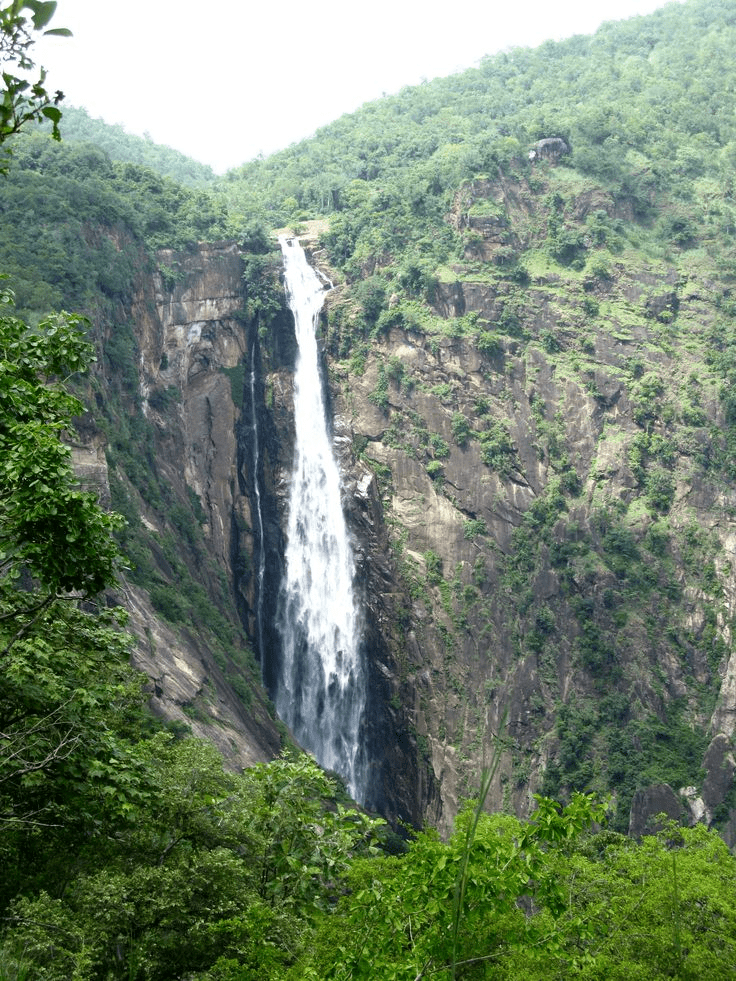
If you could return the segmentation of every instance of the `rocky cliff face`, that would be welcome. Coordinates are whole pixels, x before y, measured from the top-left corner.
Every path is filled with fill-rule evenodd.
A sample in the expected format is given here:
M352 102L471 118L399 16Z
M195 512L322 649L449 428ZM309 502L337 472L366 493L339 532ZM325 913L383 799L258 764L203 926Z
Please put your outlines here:
M665 258L615 248L604 255L592 245L631 217L627 201L616 202L592 186L561 187L549 173L533 187L522 179L473 181L458 194L449 220L463 237L466 255L435 284L430 318L394 296L379 328L360 338L359 357L342 355L355 303L340 285L330 296L324 318L325 372L365 606L364 644L370 667L368 740L375 765L368 804L390 817L449 828L462 801L476 791L481 770L501 753L489 806L526 814L534 793L592 789L615 794L618 827L642 828L663 793L687 814L734 836L733 786L736 666L731 633L736 595L736 494L721 374L710 353L717 342L719 310L729 301L706 263L676 252ZM152 505L114 452L111 479L139 509L154 571L124 589L139 643L138 662L152 678L154 702L162 713L214 739L236 766L277 753L282 738L259 688L259 669L210 650L212 627L186 619L167 593L185 573L237 633L240 624L260 656L267 688L278 651L275 613L284 552L285 513L293 450L292 387L295 338L286 311L266 323L245 315L248 290L237 248L228 243L159 256L159 272L141 281L131 311L139 368L137 399L158 480L170 497ZM558 259L548 259L554 233Z
M274 717L267 695L279 651L276 611L283 564L288 488L293 460L293 373L296 348L292 322L285 310L265 325L246 313L250 285L243 280L243 261L235 243L217 243L183 252L160 251L155 270L141 264L134 294L115 319L97 318L102 368L94 386L98 412L78 421L78 440L73 450L79 476L128 517L133 529L123 544L133 561L117 599L130 611L130 628L137 639L133 662L151 678L151 706L164 718L216 743L231 766L240 767L275 756L289 735ZM392 632L392 573L384 557L388 543L375 476L353 455L351 427L336 417L333 439L345 473L345 505L350 514L366 604L364 643L370 665L369 720L365 731L375 763L368 804L393 819L421 824L432 778L418 767L416 747L400 706L390 707L396 670L386 639ZM208 618L210 604L220 620ZM118 248L133 247L120 239Z
M151 702L156 713L214 742L232 766L241 767L272 758L281 748L282 736L268 707L248 637L238 615L237 597L248 587L237 571L237 556L248 540L251 518L248 496L241 493L238 468L238 427L242 412L248 345L242 260L234 242L202 246L185 253L161 252L154 270L139 256L134 292L114 317L99 315L100 371L94 383L100 427L89 417L79 422L80 443L73 450L78 471L86 483L96 485L127 516L130 525L124 546L132 561L116 599L130 611L129 628L137 639L133 662L151 678ZM116 247L133 250L132 242L120 239Z
M614 793L617 827L639 829L653 813L637 790L665 782L691 819L713 821L733 838L733 653L735 495L730 445L725 438L724 384L709 347L718 341L718 311L729 300L711 265L676 250L662 260L616 246L604 257L593 249L596 222L611 231L631 217L631 207L590 186L567 186L549 169L531 183L520 178L473 181L458 194L449 220L465 237L465 257L434 286L432 319L401 299L363 344L361 357L332 364L336 411L381 487L376 522L386 540L370 552L383 577L369 600L381 604L396 725L405 726L428 781L421 804L425 817L445 830L499 747L502 756L489 804L523 814L533 807L533 793L590 789ZM326 342L335 355L344 350L351 303L335 293Z

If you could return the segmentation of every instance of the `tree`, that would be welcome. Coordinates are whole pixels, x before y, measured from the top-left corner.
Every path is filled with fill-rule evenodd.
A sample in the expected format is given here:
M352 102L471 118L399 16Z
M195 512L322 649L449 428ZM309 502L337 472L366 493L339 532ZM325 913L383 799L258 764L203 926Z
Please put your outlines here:
M22 953L35 978L51 981L144 978L155 981L182 978L279 980L312 935L312 922L320 910L328 910L341 890L350 859L357 853L366 853L378 822L335 805L336 785L307 757L282 758L235 775L224 771L221 756L213 746L196 739L177 739L162 733L138 745L134 755L144 774L135 820L110 824L99 835L80 838L75 855L79 871L64 883L44 882L45 890L19 897L10 908L4 949Z
M12 292L2 289L0 299L0 359L0 572L3 588L16 582L26 569L45 591L44 605L61 592L77 591L92 596L114 582L117 550L110 533L121 524L117 516L103 512L94 495L80 490L72 468L71 455L61 436L72 427L73 416L83 413L83 404L64 387L61 379L86 369L93 358L92 347L82 336L82 318L66 314L55 315L32 329L12 314Z
M511 817L482 813L477 805L459 815L454 835L444 844L433 831L419 833L404 857L388 857L353 863L349 894L341 900L334 915L325 919L312 962L304 967L303 977L341 979L380 978L384 981L417 981L421 978L495 977L497 965L518 950L546 950L556 942L556 931L546 921L542 924L525 912L532 904L559 913L565 906L553 857L563 844L574 841L591 821L603 819L605 808L579 793L565 809L548 799L538 797L538 808L525 824Z
M718 835L700 825L688 830L669 823L660 833L637 840L606 830L570 843L549 857L566 901L562 910L555 913L541 906L536 915L541 932L555 930L557 942L545 950L518 949L505 958L497 978L509 979L521 977L534 981L555 977L573 977L595 981L654 981L669 978L715 981L733 976L736 965L736 913L732 899L736 882L736 861Z
M31 122L51 121L53 139L60 139L59 123L62 115L59 105L64 95L60 90L52 94L46 89L46 71L41 67L34 82L25 76L36 67L29 51L37 35L70 36L70 30L63 28L46 29L55 13L57 4L48 0L15 0L0 9L0 58L3 86L0 90L0 145ZM7 168L7 158L0 161L0 172Z
M64 385L68 378L86 369L93 359L93 349L84 336L85 323L81 317L57 313L32 328L13 314L13 292L0 288L0 826L13 830L11 850L19 843L17 831L50 822L61 823L73 812L81 775L92 758L115 755L112 718L141 703L140 683L127 666L129 643L119 628L78 608L78 600L93 596L114 583L118 550L111 535L122 519L101 509L95 495L80 489L64 437L84 406ZM16 0L0 9L0 58L3 64L0 110L0 146L29 123L51 120L54 138L59 139L61 93L48 95L43 68L33 84L25 77L35 66L29 51L38 33L68 35L66 29L46 29L56 10L56 2Z
M12 314L12 293L0 290L0 825L60 818L59 808L68 810L81 762L112 751L104 735L111 723L102 719L101 704L140 702L140 687L127 665L129 643L112 624L78 608L80 600L88 599L114 583L118 550L111 533L123 520L101 508L94 494L80 489L73 470L70 451L62 438L84 406L64 385L61 380L89 366L93 349L83 336L81 318L59 313L32 329Z

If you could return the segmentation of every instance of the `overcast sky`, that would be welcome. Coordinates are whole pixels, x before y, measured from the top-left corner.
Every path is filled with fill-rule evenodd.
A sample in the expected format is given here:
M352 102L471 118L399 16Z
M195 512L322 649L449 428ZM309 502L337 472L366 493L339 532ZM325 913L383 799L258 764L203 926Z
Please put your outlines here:
M172 146L221 172L259 155L271 153L312 134L319 127L373 99L412 84L474 66L483 56L516 46L536 46L546 40L592 33L604 21L649 13L665 4L661 0L454 0L439 4L424 0L258 0L60 0L52 26L70 28L74 38L46 38L35 47L36 60L49 70L48 85L65 91L67 104L84 107L91 116L122 124L130 133L149 134L156 142Z

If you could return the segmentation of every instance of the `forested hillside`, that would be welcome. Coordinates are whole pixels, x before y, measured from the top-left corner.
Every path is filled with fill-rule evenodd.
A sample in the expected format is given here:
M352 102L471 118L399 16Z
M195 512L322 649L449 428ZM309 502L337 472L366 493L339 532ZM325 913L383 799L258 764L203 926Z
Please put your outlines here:
M47 92L18 89L0 108L0 148L13 151L0 184L0 473L0 955L0 981L327 979L724 978L736 973L735 862L727 847L736 843L736 660L732 651L736 594L736 116L736 3L693 0L562 42L490 56L477 67L367 105L298 145L214 179L207 168L71 109L62 118ZM335 282L320 323L325 372L365 605L373 777L364 811L292 743L261 683L277 645L271 622L282 569L285 495L293 446L293 326L285 309L273 231L289 225ZM4 66L53 18L55 5L33 0L0 8ZM256 579L261 554L270 595L259 604ZM30 128L40 117L64 138Z
M89 143L58 145L40 135L20 137L13 149L13 164L1 187L3 224L0 233L0 265L11 278L19 309L33 317L60 306L85 309L100 296L114 299L131 287L132 259L112 246L110 240L95 238L94 228L126 228L148 250L225 237L229 230L224 202L203 191L194 191L139 165L114 163L104 151Z
M372 254L388 249L392 255L412 244L421 255L429 243L420 243L427 226L440 226L448 204L446 195L464 180L526 158L529 148L538 138L563 137L573 149L567 166L632 199L641 218L652 207L652 192L664 191L707 212L708 194L721 197L719 210L727 209L727 186L721 183L733 169L734 123L728 99L733 71L727 59L734 33L732 5L725 3L670 4L653 15L605 25L591 38L581 36L535 49L518 49L485 59L479 67L446 79L433 80L367 106L320 131L314 139L228 173L227 180L244 201L263 208L277 226L301 208L309 212L358 212L350 223L356 247L365 224L373 225ZM361 213L365 192L381 193L371 201L372 221Z
M68 106L64 108L63 140L67 143L91 143L105 152L112 160L123 163L132 163L145 167L186 186L206 186L214 183L215 177L211 167L190 158L173 148L157 144L148 136L141 137L127 132L122 125L110 125L102 120L90 117L87 110Z

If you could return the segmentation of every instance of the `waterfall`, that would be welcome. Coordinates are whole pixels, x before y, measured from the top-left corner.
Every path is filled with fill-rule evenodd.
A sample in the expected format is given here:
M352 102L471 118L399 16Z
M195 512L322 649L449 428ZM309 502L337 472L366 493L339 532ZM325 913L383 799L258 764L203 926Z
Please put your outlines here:
M335 771L344 779L352 797L361 803L364 791L363 756L360 744L360 730L365 702L365 681L360 642L360 624L354 589L354 561L341 501L341 479L328 434L315 330L326 291L296 239L279 238L283 252L287 295L295 321L298 356L294 379L295 452L289 502L285 572L279 603L278 625L283 645L275 699L277 712L303 747L311 752L323 767Z
M262 660L264 656L263 631L263 604L265 573L265 543L259 479L260 452L257 413L256 388L256 343L255 338L251 348L251 358L250 389L252 418L253 482L258 537L257 541L258 553L258 569L255 587L256 591L256 628L258 648L258 655Z

